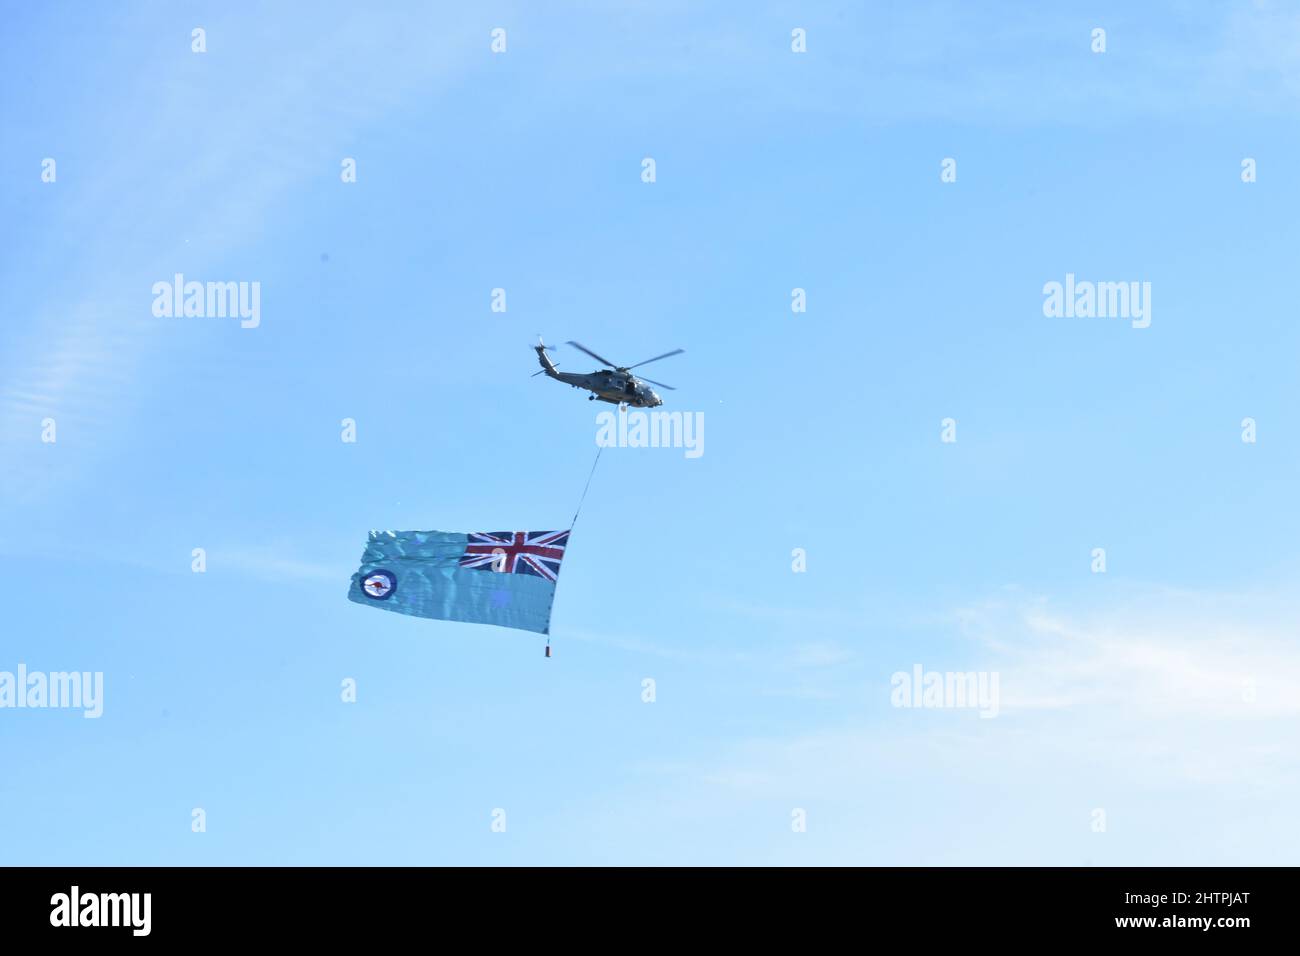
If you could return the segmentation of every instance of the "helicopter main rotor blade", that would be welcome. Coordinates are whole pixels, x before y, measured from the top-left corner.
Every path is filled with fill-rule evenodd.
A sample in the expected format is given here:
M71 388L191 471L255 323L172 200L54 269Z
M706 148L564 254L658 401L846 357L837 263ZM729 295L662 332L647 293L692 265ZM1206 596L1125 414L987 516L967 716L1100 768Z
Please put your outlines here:
M658 386L670 390L676 390L675 387L667 385L663 383L648 379L649 378L642 378L641 380Z
M676 349L676 350L668 352L650 359L645 360L627 368L634 368L657 361L661 359L684 353L684 349Z
M566 343L575 347L612 369L619 370L618 366L575 341L570 340Z

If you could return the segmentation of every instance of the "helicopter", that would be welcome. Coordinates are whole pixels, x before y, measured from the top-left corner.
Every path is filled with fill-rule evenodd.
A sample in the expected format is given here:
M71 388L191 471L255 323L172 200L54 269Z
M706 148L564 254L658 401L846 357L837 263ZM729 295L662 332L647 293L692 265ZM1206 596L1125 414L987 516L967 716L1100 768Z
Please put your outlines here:
M684 349L677 349L630 366L618 366L577 342L566 342L607 366L608 370L597 370L589 374L560 372L546 353L554 350L546 346L539 334L538 344L533 346L543 369L532 376L543 374L568 384L575 388L584 388L594 393L588 398L627 407L652 408L663 404L662 398L648 386L652 384L670 390L675 390L671 385L639 378L631 374L631 369L675 355L683 353Z

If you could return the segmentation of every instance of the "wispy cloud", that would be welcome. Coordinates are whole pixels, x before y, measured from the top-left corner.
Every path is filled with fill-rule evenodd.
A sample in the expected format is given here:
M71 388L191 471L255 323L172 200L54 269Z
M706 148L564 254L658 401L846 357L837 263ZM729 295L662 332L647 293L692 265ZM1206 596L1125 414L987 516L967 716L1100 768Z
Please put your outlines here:
M744 663L754 660L753 656L743 652L720 650L703 647L685 648L611 631L594 632L581 629L566 629L565 638L601 645L622 651L640 655L646 655L669 660L700 663L707 662L729 664Z
M1249 621L1250 598L1228 595L1211 598L1152 593L1144 606L1077 617L1049 609L1044 599L998 600L959 610L956 616L965 629L994 653L993 662L1002 672L1003 709L1121 708L1130 713L1237 720L1300 716L1300 651L1290 633L1293 609L1271 601L1275 618L1269 623Z
M333 567L297 558L287 551L271 547L263 546L249 549L211 549L208 554L209 568L214 569L224 566L261 579L274 582L283 582L287 580L345 582L355 568Z
M40 462L40 419L75 425L80 449L119 445L141 419L139 411L154 395L154 367L172 364L165 357L200 345L151 316L152 282L172 277L182 262L216 267L224 256L259 239L269 213L284 195L317 176L322 152L337 164L338 144L417 89L427 96L430 86L453 75L470 54L467 24L429 21L427 30L400 12L343 7L338 14L312 19L291 40L248 33L216 17L206 20L212 40L239 36L238 51L271 75L257 98L232 100L219 79L205 81L178 66L177 56L188 57L188 35L163 39L152 26L123 30L123 36L146 37L159 46L131 57L136 72L113 80L114 89L128 88L138 118L130 142L95 158L95 176L78 178L66 167L49 189L68 191L77 198L59 214L21 225L44 237L61 236L59 266L68 278L20 321L8 324L0 358L0 456L10 465L0 473L0 500L12 505L35 499L47 492L51 476L24 466ZM364 98L368 51L385 49L383 95ZM330 109L302 109L307 90ZM176 150L177 130L187 130L189 148ZM199 254L187 237L207 236ZM86 109L99 115L93 89ZM248 143L258 143L257 156L250 157ZM48 22L28 29L59 29ZM443 37L431 50L429 36Z
M1300 655L1287 598L1186 596L1155 589L1126 596L1123 610L1101 613L1052 608L1052 602L1010 590L950 613L952 636L1001 672L1004 699L999 717L982 721L971 711L888 708L889 679L882 675L874 708L867 693L860 716L845 714L815 730L750 737L672 770L668 793L655 793L655 805L674 800L684 820L701 820L699 807L722 805L768 815L784 807L810 807L813 820L836 820L832 857L861 862L1080 863L1089 852L1132 863L1260 861L1259 856L1212 837L1247 798L1257 819L1282 818L1300 795L1295 727L1300 693ZM1124 823L1124 834L1105 841L1090 830L1090 812L1099 806ZM1192 844L1170 851L1160 836L1135 829L1135 820L1154 819ZM775 826L771 838L750 848L757 857L784 859L794 851ZM1285 857L1294 838L1270 850Z
M855 655L851 650L833 641L817 641L796 645L791 656L793 666L801 668L827 668L845 664L853 660Z
M837 699L838 693L823 687L806 684L801 684L794 687L766 690L760 692L763 696L796 700L808 700L825 701Z

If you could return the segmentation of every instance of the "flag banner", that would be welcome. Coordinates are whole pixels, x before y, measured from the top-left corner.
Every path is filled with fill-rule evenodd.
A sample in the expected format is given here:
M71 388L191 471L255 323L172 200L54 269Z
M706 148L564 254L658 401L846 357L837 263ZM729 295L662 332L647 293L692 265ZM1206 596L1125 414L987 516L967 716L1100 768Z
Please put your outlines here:
M472 533L371 531L359 570L353 575L348 595L349 601L423 618L496 625L548 634L551 609L559 570L569 535L567 531L476 532Z

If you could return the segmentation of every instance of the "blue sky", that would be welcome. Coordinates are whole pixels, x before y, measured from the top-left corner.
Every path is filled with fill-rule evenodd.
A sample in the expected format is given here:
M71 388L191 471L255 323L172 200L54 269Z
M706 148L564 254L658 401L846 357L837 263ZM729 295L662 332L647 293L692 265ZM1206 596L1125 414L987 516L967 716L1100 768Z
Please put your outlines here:
M0 267L0 670L103 671L105 714L0 708L0 862L114 864L1255 864L1295 862L1300 663L1296 627L1297 332L1293 296L1300 18L1283 4L853 5L590 3L541 12L525 4L325 4L314 10L138 3L119 13L60 3L16 12L1 36ZM595 406L533 373L535 335L583 341L622 363L685 347L648 373L676 386L665 407L704 414L705 450L611 448L602 459L560 576L549 662L535 634L378 614L344 598L369 529L561 528L570 518L595 453ZM262 323L154 317L151 286L180 272L197 280L260 282ZM1043 285L1070 274L1096 281L1151 282L1152 322L1043 316ZM999 674L1000 714L891 707L891 674L925 670ZM586 357L562 348L562 369L587 371ZM491 289L507 289L508 312L490 311ZM807 53L791 53L791 29L807 30ZM356 158L357 183L340 181L343 158ZM793 288L807 290L807 313L791 313ZM957 442L940 442L942 419L956 419Z

